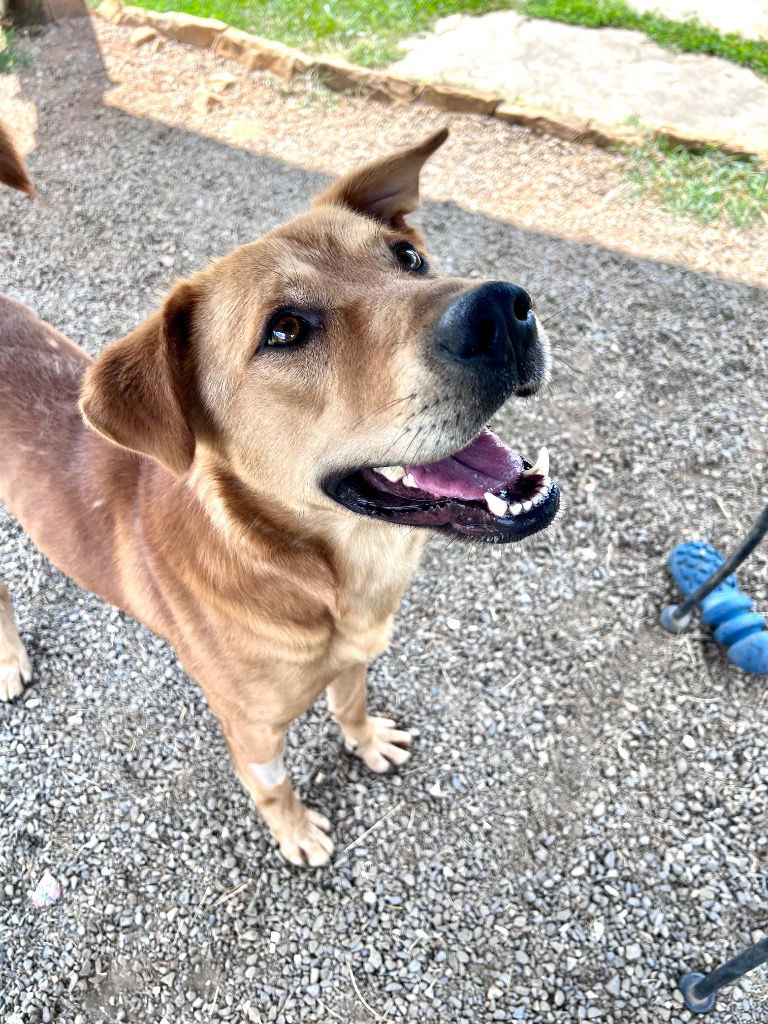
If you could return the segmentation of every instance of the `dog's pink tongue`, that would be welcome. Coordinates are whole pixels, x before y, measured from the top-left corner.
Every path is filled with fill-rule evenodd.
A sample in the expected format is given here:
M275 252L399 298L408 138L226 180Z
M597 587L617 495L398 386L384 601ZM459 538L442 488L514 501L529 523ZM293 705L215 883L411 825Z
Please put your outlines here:
M522 457L508 448L491 431L484 429L467 447L446 459L420 466L405 466L406 470L412 477L417 487L431 494L466 499L481 499L487 491L496 492L512 485L518 478L523 469Z

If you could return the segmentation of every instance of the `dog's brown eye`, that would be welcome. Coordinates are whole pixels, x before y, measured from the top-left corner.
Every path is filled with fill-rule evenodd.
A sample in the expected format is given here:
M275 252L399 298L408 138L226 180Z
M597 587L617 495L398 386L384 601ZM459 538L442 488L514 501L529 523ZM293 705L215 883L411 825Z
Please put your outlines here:
M271 329L267 344L276 346L294 344L302 340L306 333L308 326L306 322L293 315L284 315L275 322Z
M411 272L419 272L425 265L425 260L409 243L399 243L394 249L395 256L401 268L406 271Z

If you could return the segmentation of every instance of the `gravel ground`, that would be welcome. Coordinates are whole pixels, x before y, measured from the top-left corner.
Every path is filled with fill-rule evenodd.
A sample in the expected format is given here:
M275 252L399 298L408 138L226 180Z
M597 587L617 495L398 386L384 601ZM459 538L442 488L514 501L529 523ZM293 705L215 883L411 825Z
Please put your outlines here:
M667 638L657 626L657 611L671 597L662 562L672 544L695 535L731 546L764 503L768 431L766 292L756 288L528 230L462 209L450 190L423 210L422 223L443 270L519 281L531 290L556 346L558 373L553 389L539 401L509 406L496 427L527 453L548 442L566 505L558 525L522 547L492 550L434 542L405 601L393 644L372 668L372 705L421 730L414 761L398 777L374 777L344 755L323 704L312 710L290 733L291 772L307 802L332 816L339 855L327 871L298 871L283 864L232 775L214 719L166 645L131 619L84 593L51 568L7 515L0 519L0 571L11 587L37 680L18 704L0 709L1 1008L5 1024L45 1021L237 1022L506 1021L565 1024L583 1020L645 1024L691 1021L674 987L683 970L708 968L768 930L768 714L762 682L738 673L706 634ZM36 203L0 194L1 285L93 352L135 325L157 302L172 278L299 211L322 180L317 173L99 104L103 83L90 51L62 61L63 28L44 35L19 101L35 103L42 130L31 167L47 199ZM765 1021L768 973L760 969L720 999L719 1024ZM767 601L768 559L759 551L742 574L744 590ZM63 886L58 902L37 910L29 896L47 868Z
M237 64L217 59L210 53L162 40L137 48L129 43L132 29L115 27L95 18L91 24L96 35L85 48L82 33L85 22L62 24L31 46L35 62L19 94L15 77L0 75L0 107L31 149L36 114L42 122L36 142L43 149L49 144L51 125L43 120L50 97L50 66L68 61L77 43L89 68L75 102L93 107L103 101L134 116L148 118L307 169L334 174L448 124L452 130L451 147L438 152L425 170L424 196L437 200L451 199L466 209L511 221L518 226L571 239L590 241L638 256L664 260L758 284L768 284L768 222L745 233L723 222L705 226L661 209L653 199L634 196L621 155L542 136L488 117L458 116L419 106L390 107L333 93L300 80L289 82L246 71ZM225 72L233 83L223 91L214 76ZM206 113L196 103L212 92ZM33 153L29 165L35 171L39 153ZM98 63L97 42L104 67Z

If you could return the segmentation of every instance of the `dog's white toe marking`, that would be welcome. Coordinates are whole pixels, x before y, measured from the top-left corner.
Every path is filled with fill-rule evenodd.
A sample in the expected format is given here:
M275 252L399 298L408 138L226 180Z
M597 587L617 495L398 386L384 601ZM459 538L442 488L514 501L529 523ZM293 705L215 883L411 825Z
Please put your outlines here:
M7 702L21 695L25 685L32 679L32 671L30 661L22 645L15 645L10 649L2 637L0 637L0 701Z
M410 732L398 729L393 719L368 716L365 735L354 739L347 739L345 744L347 748L362 760L370 770L379 773L387 772L394 766L401 766L408 761L412 753L411 747L413 736Z
M9 592L0 580L0 701L9 701L19 696L23 691L25 683L29 682L32 676L31 664L17 631Z
M321 866L329 861L334 849L334 843L328 834L332 824L323 814L304 807L302 819L288 831L284 832L278 837L280 852L287 861L299 866Z

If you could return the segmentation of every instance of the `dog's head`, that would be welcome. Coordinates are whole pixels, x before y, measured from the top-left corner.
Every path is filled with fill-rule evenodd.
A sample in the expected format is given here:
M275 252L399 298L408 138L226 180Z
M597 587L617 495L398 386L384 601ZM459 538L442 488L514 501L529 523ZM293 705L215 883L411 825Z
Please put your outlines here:
M534 395L548 375L547 346L525 290L514 284L443 277L432 267L420 236L404 219L417 206L420 167L448 136L443 130L418 145L377 162L339 181L316 199L309 212L238 249L189 280L178 283L162 309L131 334L108 348L89 370L80 406L88 423L115 443L157 459L176 475L185 474L201 452L250 495L303 518L361 514L394 523L448 530L491 542L517 540L549 525L558 507L558 490L549 479L545 451L532 468L483 426L508 397Z

